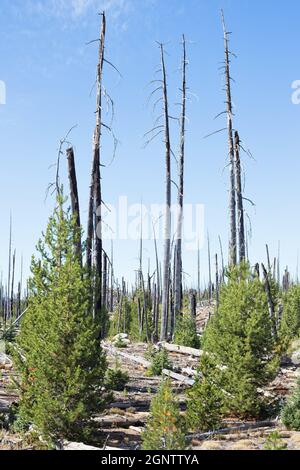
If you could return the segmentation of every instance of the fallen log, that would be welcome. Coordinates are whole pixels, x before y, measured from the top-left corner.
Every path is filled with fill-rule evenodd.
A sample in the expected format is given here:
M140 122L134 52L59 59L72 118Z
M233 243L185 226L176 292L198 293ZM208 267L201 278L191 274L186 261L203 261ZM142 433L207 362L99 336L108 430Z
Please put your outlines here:
M99 417L94 418L94 421L99 424L103 428L128 428L131 426L143 426L147 420L149 416L149 412L140 412L135 414L133 417L126 416L114 415Z
M279 425L278 421L260 421L262 422L250 423L246 423L242 425L221 429L204 433L195 434L191 434L186 437L190 440L205 440L211 437L219 435L229 434L235 432L253 430L263 428L273 428Z
M164 343L160 343L167 351L172 352L189 355L197 357L201 357L201 356L203 353L203 351L198 349L182 346L163 342Z
M134 356L131 354L125 353L121 351L119 351L115 348L111 346L103 345L103 349L104 349L117 356L125 358L129 360L130 361L137 363L141 365L146 369L150 368L151 364L150 362L143 358L139 356ZM187 385L191 386L193 385L195 381L194 380L182 375L183 374L179 374L167 369L162 370L162 374L171 378L175 380L183 383Z
M112 451L114 450L121 451L124 449L111 447L106 446L105 448L99 448L91 446L86 445L82 443L67 442L63 444L63 446L58 450L71 451L76 451L80 450L85 451Z
M194 385L195 381L194 379L188 378L184 376L181 374L176 373L166 369L163 369L162 374L173 379L183 383L187 385L192 386Z

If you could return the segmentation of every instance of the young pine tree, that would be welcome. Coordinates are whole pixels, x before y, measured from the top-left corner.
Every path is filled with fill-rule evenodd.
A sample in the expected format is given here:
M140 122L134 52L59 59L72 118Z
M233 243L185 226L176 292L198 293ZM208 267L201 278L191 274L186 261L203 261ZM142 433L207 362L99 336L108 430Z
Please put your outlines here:
M274 376L278 367L278 357L275 351L277 346L273 328L273 322L270 316L267 298L264 285L257 276L253 276L247 264L243 264L228 271L228 283L222 287L220 294L220 303L218 311L208 324L203 341L203 349L215 363L214 374L219 370L220 389L223 395L224 411L241 416L259 416L262 403L258 389L268 383Z
M221 371L215 367L215 362L206 354L201 355L200 366L201 374L197 379L195 383L188 393L187 414L187 422L190 429L203 432L216 430L220 427L223 411L223 399L222 392L220 389L220 375Z
M291 340L299 338L300 334L300 286L297 285L290 288L286 294L283 301L283 312L282 319L280 327L280 334L284 347L287 348Z
M295 390L292 396L288 400L281 413L281 418L283 423L289 430L300 431L300 379L299 379Z
M180 414L180 409L173 394L169 380L162 381L162 383L157 394L152 401L150 411L150 417L148 420L145 430L142 435L142 450L184 450L187 446L185 434L185 424L183 419Z
M49 221L47 229L37 246L38 256L32 258L29 300L29 307L21 326L21 331L17 341L16 363L21 377L21 398L19 410L20 419L32 424L50 443L63 439L85 439L92 430L91 419L93 413L101 411L105 402L105 395L103 385L106 369L106 359L99 342L100 320L93 321L91 313L89 282L74 247L74 240L81 236L70 213L64 209L65 201L58 195L57 206Z

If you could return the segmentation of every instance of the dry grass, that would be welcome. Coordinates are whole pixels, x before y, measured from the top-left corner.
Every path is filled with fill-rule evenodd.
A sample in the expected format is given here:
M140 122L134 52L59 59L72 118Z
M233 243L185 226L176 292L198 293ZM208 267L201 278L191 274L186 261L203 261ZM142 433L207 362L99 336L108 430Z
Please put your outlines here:
M206 441L201 445L200 450L212 451L217 450L223 450L222 443L215 441Z
M229 446L228 450L253 450L257 449L257 447L253 441L245 439L244 439L236 442Z

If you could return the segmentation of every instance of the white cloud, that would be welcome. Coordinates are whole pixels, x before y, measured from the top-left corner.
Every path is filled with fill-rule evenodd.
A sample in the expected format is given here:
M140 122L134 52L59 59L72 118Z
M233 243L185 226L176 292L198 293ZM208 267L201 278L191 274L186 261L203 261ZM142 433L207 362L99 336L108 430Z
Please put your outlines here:
M104 11L110 14L114 17L118 17L120 14L128 12L133 5L133 0L29 0L27 4L28 8L31 13L36 13L65 18L70 17L75 19L84 16L92 10L100 12Z

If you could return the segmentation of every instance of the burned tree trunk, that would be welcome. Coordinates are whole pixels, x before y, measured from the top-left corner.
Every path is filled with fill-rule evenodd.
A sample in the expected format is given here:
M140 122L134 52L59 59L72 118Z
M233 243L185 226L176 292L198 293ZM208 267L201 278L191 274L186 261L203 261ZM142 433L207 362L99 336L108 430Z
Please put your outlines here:
M103 305L106 309L107 305L107 288L108 270L108 258L105 252L103 252L103 276L102 293Z
M245 261L246 257L245 229L244 216L243 198L242 189L241 172L240 149L240 141L238 132L236 130L235 135L235 154L236 176L236 181L237 203L237 210L238 230L239 252L239 263Z
M190 315L193 321L194 320L196 319L197 297L197 292L193 289L189 291L190 309Z
M101 209L102 203L101 186L100 155L102 128L102 96L103 86L102 82L103 74L105 44L106 24L105 14L103 12L99 48L99 56L97 69L96 118L96 125L93 140L93 158L91 182L89 202L88 221L87 246L87 266L91 273L92 261L93 240L94 242L94 256L95 270L94 297L93 301L94 305L94 316L100 314L102 301L101 289L102 285L102 218Z
M184 34L183 36L183 48L182 71L182 106L181 119L180 142L179 180L178 193L178 210L177 231L176 236L177 240L176 249L176 255L175 270L174 274L175 278L174 307L174 312L175 318L179 315L182 309L182 243L183 221L183 211L184 189L184 174L185 152L185 132L186 110L186 93L187 89L186 78L186 69L187 65L186 50L186 42Z
M228 33L226 29L225 21L223 11L222 12L222 18L224 37L225 61L225 70L226 104L227 119L228 139L230 166L230 185L229 189L230 197L229 207L230 215L230 230L229 253L229 265L236 265L237 261L237 241L236 218L236 202L235 179L235 163L234 150L233 127L233 120L231 88L230 63L230 57Z
M215 266L216 274L215 272L216 280L216 308L218 314L219 307L220 291L219 268L218 257L218 254L216 254L215 257Z
M208 288L209 302L213 301L212 300L213 289L212 282L211 262L210 242L210 238L208 233L208 261L209 279L209 284Z
M69 179L70 189L70 193L72 212L78 232L75 237L74 244L75 251L77 255L80 260L82 259L81 234L80 208L79 201L76 171L74 152L72 147L67 150L68 173Z
M12 319L14 315L14 288L15 270L16 252L16 250L14 250L12 264L12 280L11 284L10 303L10 313Z
M160 45L161 53L161 63L162 71L164 115L165 139L165 154L166 176L166 184L165 219L164 242L163 280L162 305L161 333L160 336L161 342L167 339L168 320L169 308L169 275L171 251L171 151L170 136L169 113L167 79L163 44Z
M222 241L220 236L218 237L219 239L220 250L221 256L222 268L221 283L225 283L225 267L223 251Z
M200 258L200 248L199 243L198 241L197 259L197 281L198 299L200 303L201 295L201 288L200 271L200 266L201 261Z

